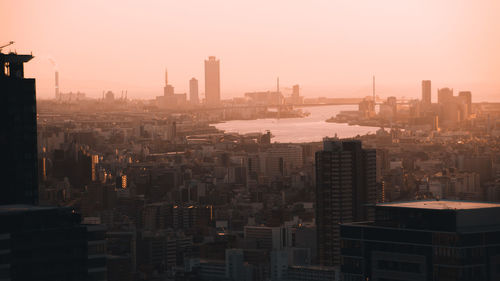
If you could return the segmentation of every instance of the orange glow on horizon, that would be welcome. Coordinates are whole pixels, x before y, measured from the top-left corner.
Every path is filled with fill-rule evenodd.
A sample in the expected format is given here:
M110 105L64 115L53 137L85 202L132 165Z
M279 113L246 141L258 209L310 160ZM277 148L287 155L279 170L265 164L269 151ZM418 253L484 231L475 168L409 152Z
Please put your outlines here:
M130 98L150 99L162 94L165 67L169 69L169 80L178 93L189 93L189 80L193 77L199 80L199 85L204 85L203 62L211 55L220 59L221 99L241 96L246 92L275 89L275 79L279 75L283 89L299 84L305 97L362 97L370 94L372 74L377 77L377 90L381 97L394 96L419 97L421 80L432 80L432 93L443 87L472 91L474 101L493 99L500 100L500 52L500 16L500 1L441 0L326 1L143 1L62 1L58 0L38 1L1 1L0 8L2 44L13 40L15 44L5 49L25 53L33 52L35 59L26 66L26 76L37 78L37 93L40 98L54 98L54 72L57 67L61 92L84 92L90 97L100 97L103 91L112 90L117 94L126 89ZM200 98L205 90L200 86Z

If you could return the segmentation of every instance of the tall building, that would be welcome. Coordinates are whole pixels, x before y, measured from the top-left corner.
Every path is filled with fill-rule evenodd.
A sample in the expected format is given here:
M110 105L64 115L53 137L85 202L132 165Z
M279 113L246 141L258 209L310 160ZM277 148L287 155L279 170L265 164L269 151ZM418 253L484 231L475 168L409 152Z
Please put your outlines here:
M360 140L324 140L324 150L316 152L316 215L318 255L319 263L327 266L338 265L340 261L340 232L339 223L368 220L373 218L372 209L366 206L376 202L376 150L362 149Z
M422 83L422 96L421 100L423 105L427 106L431 105L432 102L431 97L431 81L429 80L423 80Z
M168 73L166 69L165 71L165 80L164 93L164 97L167 98L174 96L174 87L168 83Z
M500 280L500 251L498 244L500 233L500 204L457 201L428 201L398 202L376 205L376 216L375 221L341 224L342 262L341 269L343 280L459 280Z
M89 225L81 224L80 216L70 207L37 207L38 199L36 100L35 79L24 79L24 63L32 59L31 55L6 54L0 53L0 90L3 95L0 104L0 120L4 121L0 138L0 143L4 149L3 159L0 169L0 175L4 181L0 190L0 280L107 280L104 233L106 228L100 225Z
M442 89L438 89L438 104L444 104L450 102L453 98L453 89L447 88L440 88Z
M461 91L458 93L458 97L461 101L466 107L466 117L472 113L472 99L471 92L469 91Z
M0 193L0 205L9 204L34 204L38 202L37 140L36 111L36 98L35 79L24 78L24 64L32 59L32 55L20 55L13 53L6 54L0 53L0 90L1 94L0 111L0 120L2 120L0 143L3 149L0 171L0 177L3 181Z
M219 60L216 60L215 56L210 56L205 62L205 94L206 104L211 105L217 105L220 101L220 65Z
M198 88L198 80L194 78L192 78L189 82L189 86L190 100L191 104L197 104L199 103Z

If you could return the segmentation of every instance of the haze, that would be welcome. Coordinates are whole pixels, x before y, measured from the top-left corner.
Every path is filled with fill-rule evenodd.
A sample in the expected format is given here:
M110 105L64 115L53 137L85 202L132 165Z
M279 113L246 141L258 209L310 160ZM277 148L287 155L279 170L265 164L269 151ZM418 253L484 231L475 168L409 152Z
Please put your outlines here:
M394 96L419 97L421 79L431 79L433 95L439 87L451 87L457 90L472 90L475 100L499 100L500 48L500 1L390 1L4 1L0 2L0 17L4 21L0 31L2 44L12 40L17 43L9 49L21 52L32 52L36 59L26 66L26 76L37 78L37 95L41 98L53 98L54 68L59 70L61 92L81 91L92 97L99 97L103 90L128 90L129 97L150 98L163 94L164 70L168 69L170 82L178 92L187 92L189 78L196 77L203 86L203 61L209 56L217 56L221 62L221 77L222 99L240 96L247 91L274 89L277 75L285 88L298 83L306 97L325 96L334 97L371 95L371 75L377 76L377 92L381 97Z

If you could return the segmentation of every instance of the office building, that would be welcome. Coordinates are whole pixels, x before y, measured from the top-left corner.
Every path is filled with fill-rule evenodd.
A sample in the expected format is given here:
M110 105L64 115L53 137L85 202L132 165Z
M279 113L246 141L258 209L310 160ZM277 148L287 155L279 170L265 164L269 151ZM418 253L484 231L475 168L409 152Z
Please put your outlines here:
M6 54L0 53L0 90L1 94L0 109L0 120L2 120L2 132L0 136L0 143L4 149L0 171L0 176L3 181L0 198L0 205L7 204L36 204L38 200L37 140L36 111L36 98L35 79L24 78L24 64L32 59L32 55L20 55L12 53Z
M430 106L432 102L431 95L431 81L429 80L423 80L422 83L422 96L421 100L423 105L426 106Z
M198 80L194 78L192 78L189 82L189 89L190 103L194 105L198 104L199 103L198 86Z
M220 65L219 60L217 60L215 56L210 56L205 62L205 101L207 105L217 105L220 101Z
M498 246L500 234L500 204L459 201L432 201L397 202L377 204L375 220L370 222L347 223L341 224L342 256L341 270L344 280L437 280L441 281L462 280L500 280L500 250Z
M367 220L374 217L372 211L367 205L376 203L376 150L362 149L361 142L356 140L331 140L325 139L323 150L316 152L316 213L318 256L320 265L332 266L340 264L340 232L339 223Z

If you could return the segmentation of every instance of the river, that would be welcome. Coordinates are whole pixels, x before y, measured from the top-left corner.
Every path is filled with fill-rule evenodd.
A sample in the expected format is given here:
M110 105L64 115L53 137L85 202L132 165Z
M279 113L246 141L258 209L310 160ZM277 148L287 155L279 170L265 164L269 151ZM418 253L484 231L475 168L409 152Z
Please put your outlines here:
M370 133L374 133L380 128L376 127L372 127L333 123L328 123L324 121L342 111L349 110L357 110L357 105L331 105L329 106L321 106L303 107L302 111L311 113L308 117L300 118L270 119L244 120L236 120L213 124L218 129L228 132L236 132L242 134L257 132L265 133L268 129L273 136L272 142L289 143L316 142L321 141L325 136L332 137L336 135L341 138L347 138Z

